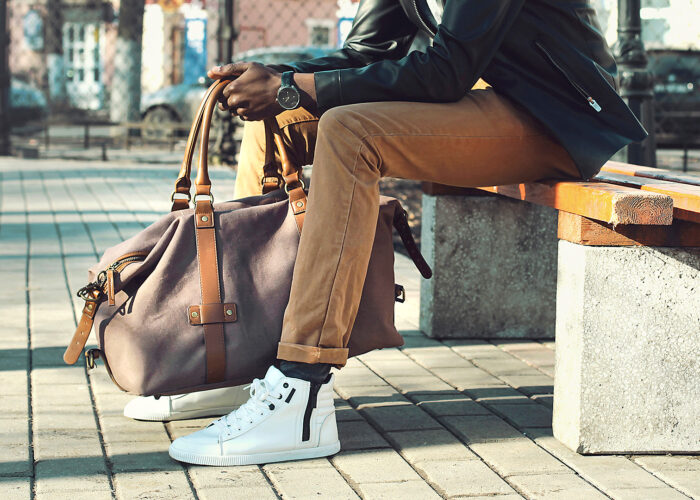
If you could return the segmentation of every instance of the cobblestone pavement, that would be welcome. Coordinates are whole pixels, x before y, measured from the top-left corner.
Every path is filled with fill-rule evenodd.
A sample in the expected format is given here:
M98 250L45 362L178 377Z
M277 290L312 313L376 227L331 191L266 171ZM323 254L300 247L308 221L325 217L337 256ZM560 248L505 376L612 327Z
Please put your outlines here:
M170 440L205 425L209 419L166 424L137 422L122 417L123 405L130 399L112 384L101 365L88 373L81 362L69 368L60 359L81 306L74 292L85 283L87 267L107 248L135 233L167 211L175 168L82 162L0 159L0 408L0 499L103 499L358 498L469 498L652 499L700 498L700 456L578 456L552 438L551 421L554 343L525 341L435 341L417 331L419 279L410 262L397 254L397 281L407 286L408 301L397 307L397 322L407 342L402 349L380 350L353 360L338 374L336 388L342 451L334 457L294 463L226 468L185 467L167 457ZM233 174L224 170L212 171L216 199L226 199L232 191Z

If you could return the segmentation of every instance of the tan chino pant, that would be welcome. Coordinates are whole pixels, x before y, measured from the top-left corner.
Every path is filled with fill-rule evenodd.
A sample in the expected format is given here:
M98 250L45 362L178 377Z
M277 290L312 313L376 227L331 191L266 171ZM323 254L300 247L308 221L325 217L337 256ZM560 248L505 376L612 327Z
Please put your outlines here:
M341 366L346 363L348 351L346 347L360 300L378 217L379 178L389 176L466 187L519 183L547 178L581 178L570 156L527 111L491 89L471 90L461 101L450 103L385 102L355 104L334 108L323 114L320 120L304 109L281 113L277 118L296 165L314 164L307 211L294 271L290 300L285 313L278 357L285 360ZM248 122L245 127L236 186L236 197L260 194L265 138L263 122Z

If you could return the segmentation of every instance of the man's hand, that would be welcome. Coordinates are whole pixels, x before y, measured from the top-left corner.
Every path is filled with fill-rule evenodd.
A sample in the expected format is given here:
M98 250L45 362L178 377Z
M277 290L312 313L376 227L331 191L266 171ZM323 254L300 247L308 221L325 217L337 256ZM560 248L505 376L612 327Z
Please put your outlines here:
M244 120L255 121L279 114L283 109L277 102L276 98L281 82L281 77L280 73L270 68L255 62L240 62L212 68L207 75L213 79L232 77L236 78L223 89L223 96L220 100L219 105L220 109L227 110L239 116Z

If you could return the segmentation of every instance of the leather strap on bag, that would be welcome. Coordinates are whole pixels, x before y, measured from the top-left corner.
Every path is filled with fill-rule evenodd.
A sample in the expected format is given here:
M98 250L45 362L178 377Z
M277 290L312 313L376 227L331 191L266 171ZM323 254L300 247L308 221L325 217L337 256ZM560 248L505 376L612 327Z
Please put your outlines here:
M274 141L272 129L269 125L268 121L264 121L265 141L265 162L263 166L263 176L261 180L262 189L262 193L266 194L282 187L282 179L277 170L277 167L275 163L274 147Z
M215 220L211 194L211 181L208 175L208 147L211 118L219 96L227 81L217 81L215 87L206 100L202 117L200 151L195 187L195 210L194 214L196 242L200 280L202 307L226 307L222 303L215 228ZM226 358L226 351L223 322L209 322L203 324L206 353L206 383L216 383L225 380ZM199 200L199 196L207 198Z
M216 221L212 204L211 183L208 173L208 145L212 113L220 95L227 83L224 79L215 83L204 104L201 120L199 159L195 184L195 228L201 291L202 307L213 308L226 307L222 304L220 278L218 267L215 225ZM285 186L298 229L302 229L307 202L303 183L299 180L297 170L289 159L276 119L268 119L266 125L271 131L280 155ZM226 363L223 322L207 322L203 324L206 349L207 375L207 383L214 383L224 380Z
M421 274L426 279L432 278L432 270L422 255L413 237L408 221L407 213L402 207L394 213L393 226L397 231L410 257Z
M98 290L92 290L86 297L85 305L82 311L81 318L74 334L64 354L63 359L66 364L73 365L78 360L86 343L92 329L95 315L99 307L102 293Z

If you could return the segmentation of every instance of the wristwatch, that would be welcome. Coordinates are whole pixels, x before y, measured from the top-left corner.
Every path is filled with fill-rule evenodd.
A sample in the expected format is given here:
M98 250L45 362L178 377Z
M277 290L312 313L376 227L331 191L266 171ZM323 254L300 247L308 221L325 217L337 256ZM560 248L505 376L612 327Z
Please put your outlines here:
M293 80L294 71L287 71L282 73L281 78L281 85L277 94L277 101L280 106L286 110L293 110L299 107L301 99L300 93Z

